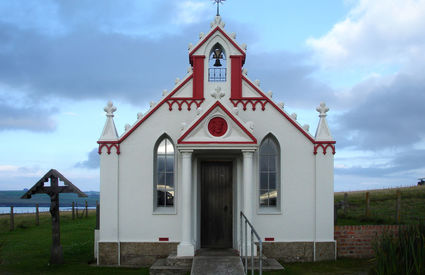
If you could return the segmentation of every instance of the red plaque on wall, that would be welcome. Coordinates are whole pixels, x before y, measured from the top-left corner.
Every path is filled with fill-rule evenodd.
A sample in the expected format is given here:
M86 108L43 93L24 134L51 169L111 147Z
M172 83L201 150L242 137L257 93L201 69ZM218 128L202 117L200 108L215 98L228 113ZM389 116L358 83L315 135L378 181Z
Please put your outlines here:
M211 135L218 137L222 136L227 132L228 126L226 120L220 117L215 117L211 119L208 124L208 129Z

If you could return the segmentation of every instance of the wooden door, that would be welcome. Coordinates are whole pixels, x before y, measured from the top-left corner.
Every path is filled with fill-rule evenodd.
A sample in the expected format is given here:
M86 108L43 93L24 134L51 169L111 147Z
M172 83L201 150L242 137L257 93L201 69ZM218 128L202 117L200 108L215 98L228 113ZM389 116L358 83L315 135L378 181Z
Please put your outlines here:
M207 248L231 248L233 245L233 233L232 226L233 222L232 185L232 162L202 162L201 165L201 246Z

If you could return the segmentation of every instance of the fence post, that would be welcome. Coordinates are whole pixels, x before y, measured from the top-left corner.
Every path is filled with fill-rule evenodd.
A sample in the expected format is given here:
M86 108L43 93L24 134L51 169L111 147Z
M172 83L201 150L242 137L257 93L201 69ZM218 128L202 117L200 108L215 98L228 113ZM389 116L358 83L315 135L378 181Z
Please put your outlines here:
M397 190L396 193L396 214L395 219L397 224L401 223L400 222L401 214L400 216L401 204L401 194L400 190Z
M343 213L345 217L347 215L348 201L348 193L344 193L344 198L343 209Z
M75 203L76 207L76 217L79 218L78 209L78 202Z
M100 217L100 206L98 201L96 201L96 228L94 229L99 229Z
M85 201L85 216L87 219L88 215L88 204L86 199Z
M73 200L72 205L72 220L76 219L75 218L75 203Z
M36 226L39 226L39 205L37 202L36 207L36 211L35 215L36 213L35 218Z
M14 210L13 212L14 207L12 206L10 206L10 231L13 231L14 229Z
M370 199L369 192L366 192L366 204L365 213L366 217L370 217Z

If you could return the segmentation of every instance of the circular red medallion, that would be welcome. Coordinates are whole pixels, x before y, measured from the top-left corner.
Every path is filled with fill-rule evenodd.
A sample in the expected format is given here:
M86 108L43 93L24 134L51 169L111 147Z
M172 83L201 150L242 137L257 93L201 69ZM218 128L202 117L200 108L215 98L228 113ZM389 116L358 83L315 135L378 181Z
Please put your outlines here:
M227 132L228 126L226 120L220 117L215 117L211 119L208 124L208 129L211 135L218 137L222 136Z

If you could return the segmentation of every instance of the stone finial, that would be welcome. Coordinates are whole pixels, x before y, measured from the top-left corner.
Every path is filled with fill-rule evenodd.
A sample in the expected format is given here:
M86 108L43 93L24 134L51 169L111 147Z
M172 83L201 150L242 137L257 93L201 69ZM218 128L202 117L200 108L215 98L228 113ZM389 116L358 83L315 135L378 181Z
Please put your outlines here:
M151 101L150 104L150 108L152 109L154 107L156 103L153 101Z
M272 98L273 94L272 91L268 91L267 94L268 97L271 98Z
M293 113L290 115L293 120L297 120L297 114L295 113Z
M189 66L187 70L187 73L192 73L193 71L193 67L191 66Z
M241 43L241 48L245 51L247 51L247 45L248 44L244 43L242 45Z
M110 100L105 108L104 106L104 111L106 112L106 116L107 118L101 135L99 141L114 141L118 140L118 135L113 118L114 116L113 112L114 113L117 109Z
M125 128L124 126L126 132L127 131L131 128L131 125L129 124L125 124Z
M180 82L180 78L178 77L176 77L175 81L175 85L176 85Z
M104 111L106 112L106 116L109 117L114 117L113 113L118 109L113 105L114 104L110 101L106 104L108 105L104 107Z
M319 117L325 117L328 115L326 114L329 110L329 109L324 102L321 102L319 106L316 109L318 113L319 111Z
M239 112L239 108L238 107L234 107L233 110L234 115L238 116Z
M168 95L168 90L166 89L165 88L162 92L162 96L164 97Z
M199 106L196 110L196 114L199 116L201 114L202 110L201 106L200 108Z
M219 16L215 16L214 21L210 23L211 28L215 28L213 27L218 26L222 28L226 27L225 26L225 23L222 21L221 16L217 15Z
M245 76L248 74L248 70L245 68L244 69L243 67L242 72Z
M279 102L277 105L282 109L284 109L284 102Z
M220 100L223 96L224 98L225 94L222 90L221 92L221 87L219 86L218 85L215 89L215 91L210 93L211 96L217 100Z
M255 85L259 87L260 85L260 80L257 79L254 81Z
M301 127L307 132L309 132L309 130L310 126L307 124L305 124Z
M193 47L193 45L194 44L190 43L188 45L188 51L191 51Z
M326 118L327 114L326 114L329 110L329 109L324 102L321 102L319 106L315 109L319 112L319 119L320 117L319 123L317 127L315 137L316 141L334 141L333 137L332 137Z
M204 38L205 34L202 32L199 33L199 38L200 40Z
M138 112L140 113L137 113L137 119L139 120L143 118L144 114L142 112Z
M231 38L235 40L236 38L236 33L232 32L230 35Z

